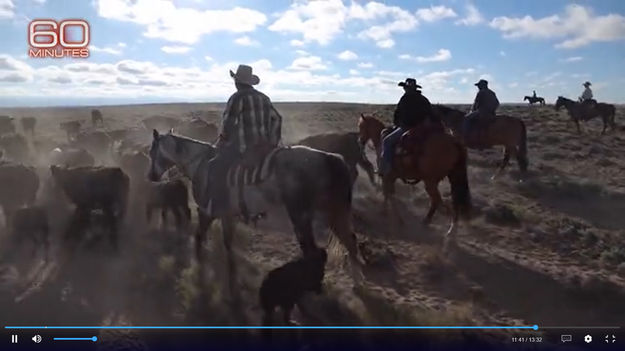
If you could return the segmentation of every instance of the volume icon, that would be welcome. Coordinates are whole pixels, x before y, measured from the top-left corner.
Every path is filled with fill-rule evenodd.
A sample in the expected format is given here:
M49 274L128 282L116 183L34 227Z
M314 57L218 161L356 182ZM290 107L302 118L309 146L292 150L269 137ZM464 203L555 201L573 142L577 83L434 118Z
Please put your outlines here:
M40 343L42 341L42 337L40 335L36 335L32 337L32 340L36 343Z

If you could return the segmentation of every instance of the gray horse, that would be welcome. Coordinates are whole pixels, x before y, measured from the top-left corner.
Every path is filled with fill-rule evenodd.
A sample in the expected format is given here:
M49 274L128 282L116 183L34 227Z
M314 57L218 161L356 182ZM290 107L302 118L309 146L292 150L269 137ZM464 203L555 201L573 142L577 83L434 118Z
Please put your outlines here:
M317 210L325 215L329 226L348 251L355 280L361 279L361 262L358 255L356 238L351 229L351 212L352 190L349 170L340 156L302 146L294 146L286 148L279 148L270 153L252 173L246 173L235 166L228 173L228 186L232 204L239 204L239 189L246 195L249 213L262 213L279 205L284 206L295 231L301 250L305 254L316 249L313 231L313 219ZM216 151L213 145L170 133L160 134L154 129L152 143L149 153L151 159L148 177L151 181L158 181L169 168L176 166L192 183L194 201L198 204L199 224L196 234L196 254L201 260L201 248L206 231L214 219L206 199L208 188L208 160L214 156ZM232 237L234 233L234 217L241 212L239 206L232 205L229 211L219 215L222 225L224 241L227 252L231 292L234 292L235 270L231 249ZM247 182L252 178L263 180Z

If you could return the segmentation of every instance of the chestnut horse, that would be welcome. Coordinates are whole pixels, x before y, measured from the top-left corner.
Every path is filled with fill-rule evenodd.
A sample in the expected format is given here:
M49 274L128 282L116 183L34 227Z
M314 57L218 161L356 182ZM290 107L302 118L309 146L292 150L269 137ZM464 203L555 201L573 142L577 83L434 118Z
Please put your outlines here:
M452 222L446 235L454 234L459 216L468 217L471 207L471 200L467 174L467 152L462 143L451 135L442 132L428 135L421 143L419 150L409 147L395 156L391 173L382 177L385 208L394 207L394 201L395 183L398 178L413 184L423 180L426 192L430 198L430 207L423 221L426 225L430 223L438 207L443 203L441 195L438 189L438 183L446 177L448 178L450 183L453 209ZM384 124L374 117L361 114L358 124L360 141L363 146L371 139L376 150L381 150L381 133L385 128ZM392 212L396 214L395 208L391 208Z
M498 145L504 145L503 159L497 171L492 177L493 180L502 173L509 163L510 157L516 157L519 168L523 177L527 169L528 165L527 146L527 132L525 123L521 119L511 116L500 115L495 118L488 125L480 136L479 145L472 142L465 141L467 148L480 149ZM439 116L447 128L451 129L452 133L462 139L463 123L465 116L464 112L453 108L442 105L432 105L433 112Z

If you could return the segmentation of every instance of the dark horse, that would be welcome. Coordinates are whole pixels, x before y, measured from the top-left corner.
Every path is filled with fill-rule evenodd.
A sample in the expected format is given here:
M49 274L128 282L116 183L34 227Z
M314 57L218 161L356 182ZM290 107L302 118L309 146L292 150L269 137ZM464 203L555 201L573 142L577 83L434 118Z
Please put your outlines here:
M394 158L393 169L389 174L383 177L383 190L386 208L390 205L394 207L394 188L396 180L400 178L413 184L423 180L426 191L430 198L430 207L424 219L424 224L429 224L436 210L443 202L438 187L439 182L447 177L451 185L451 193L453 208L453 218L447 236L454 233L459 216L468 217L471 206L471 200L467 174L467 152L462 143L450 135L442 132L431 134L424 139L418 151L409 148ZM381 142L381 134L385 127L382 122L374 117L361 114L358 124L361 144L365 144L371 139L377 151ZM398 214L393 207L391 212Z
M601 134L604 134L609 124L612 131L615 129L615 105L604 103L596 103L593 108L588 108L581 103L559 96L555 105L556 112L563 106L566 108L571 118L575 123L578 133L581 133L579 121L587 121L595 117L600 116L602 117L603 127Z
M533 105L535 103L540 103L540 105L545 105L545 100L543 97L525 96L524 99L524 101L528 101L530 105Z
M526 172L528 167L527 144L527 135L525 123L520 119L515 117L500 115L495 118L487 125L482 133L479 141L481 145L474 145L471 143L466 143L467 147L478 149L498 145L504 145L504 156L501 164L497 172L493 175L493 179L500 175L508 164L511 156L516 156L517 162L522 173ZM446 127L452 130L453 134L457 136L462 136L463 121L465 117L465 112L442 105L433 105L433 112L439 115Z
M310 136L303 139L295 144L312 147L312 148L341 155L344 159L350 170L353 185L358 175L357 165L363 168L366 172L372 185L375 185L375 172L373 164L368 160L364 149L359 142L359 137L357 132L349 132L345 133L329 133Z
M313 228L314 213L320 212L325 215L330 228L347 250L350 258L353 276L356 281L362 278L361 265L355 236L351 229L351 214L352 188L349 171L344 161L337 155L301 146L275 149L266 157L257 170L264 177L261 183L246 184L242 185L250 213L261 213L270 209L276 209L275 205L284 206L294 230L302 251L305 255L316 250ZM201 259L201 248L207 230L214 218L206 198L209 188L209 175L208 162L216 153L215 147L211 144L172 134L160 134L154 129L153 139L149 153L151 159L148 177L151 181L158 181L167 170L175 166L188 178L192 181L193 196L199 208L199 224L196 234L196 253ZM230 294L234 294L236 290L234 284L236 276L232 250L232 240L234 233L234 217L240 213L239 198L240 184L228 182L231 204L229 211L218 214L222 226L224 243L227 252ZM275 211L275 215L280 215L280 211Z

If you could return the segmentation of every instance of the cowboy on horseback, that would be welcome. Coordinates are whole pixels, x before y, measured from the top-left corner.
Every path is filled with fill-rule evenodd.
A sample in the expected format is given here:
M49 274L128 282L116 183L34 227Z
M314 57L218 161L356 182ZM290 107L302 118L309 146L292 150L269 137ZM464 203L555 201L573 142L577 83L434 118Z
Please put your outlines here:
M394 115L394 121L395 129L383 139L383 148L381 162L379 169L380 175L386 175L391 171L393 158L395 147L404 133L410 129L424 122L425 118L433 118L432 109L430 102L418 89L421 88L414 78L408 78L403 82L398 83L398 86L402 86L405 92L398 103Z
M266 95L252 87L260 82L259 76L252 74L252 67L245 65L239 65L236 72L229 71L237 90L229 99L222 117L221 131L216 145L217 153L215 157L209 161L210 179L211 188L209 192L212 202L211 212L224 210L228 208L229 195L227 189L226 176L229 169L238 162L253 164L270 151L279 145L281 138L281 126L282 118Z
M496 111L500 104L495 93L488 88L488 81L481 79L476 83L474 84L479 90L476 96L470 113L467 114L463 123L463 132L465 141L470 139L469 137L470 133L470 129L474 123L478 118L483 119L496 117Z
M537 97L536 91L534 89L533 92L532 98L536 99Z
M579 98L579 102L580 101L585 112L589 112L596 104L596 100L593 99L593 93L591 89L590 90L591 83L587 80L583 85L585 88L582 94Z

